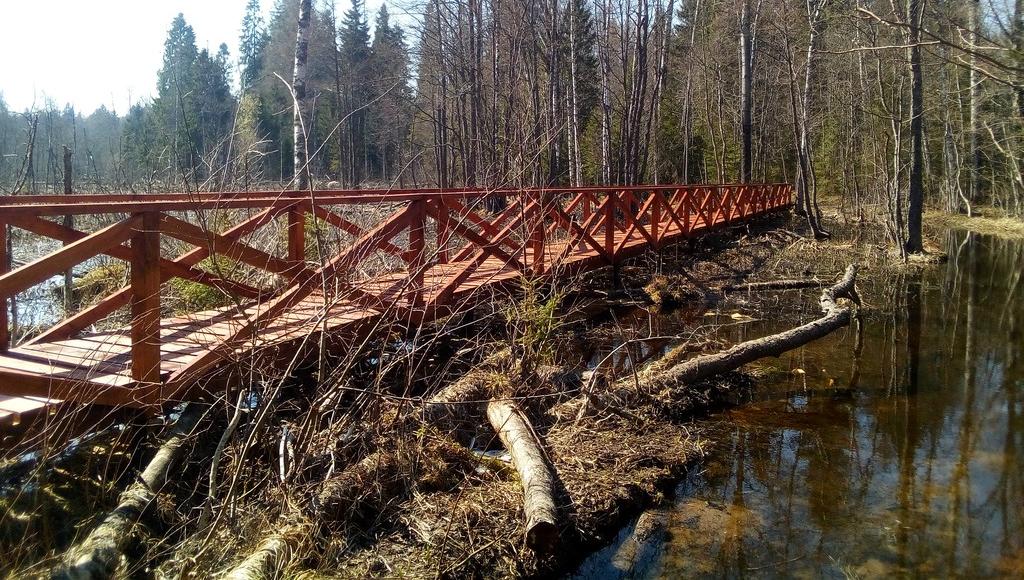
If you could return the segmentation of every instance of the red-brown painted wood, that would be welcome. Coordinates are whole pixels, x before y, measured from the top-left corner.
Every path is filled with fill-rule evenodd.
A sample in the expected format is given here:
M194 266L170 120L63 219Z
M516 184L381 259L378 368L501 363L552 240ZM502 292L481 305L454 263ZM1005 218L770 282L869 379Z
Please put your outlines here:
M200 381L210 369L256 345L292 348L312 332L352 333L384 319L412 325L460 310L486 294L482 288L516 283L517 278L570 274L607 264L788 205L793 189L787 184L552 188L525 190L382 190L106 196L101 195L0 197L0 220L69 244L62 250L8 273L0 272L0 291L9 294L46 279L91 256L105 254L131 262L131 284L62 321L30 342L0 353L0 395L37 396L113 404L150 405L163 401L201 396ZM238 298L240 305L160 320L159 285L176 276L213 286ZM214 252L292 280L274 294L236 280L220 279L196 266ZM306 213L352 237L316 270L304 265ZM91 234L68 228L39 216L119 212L133 214L129 220ZM260 210L222 233L213 233L182 218L213 209ZM244 238L275 222L282 213L287 216L284 257L256 248ZM133 323L123 330L86 332L89 326L130 303ZM402 257L403 270L361 274L376 253ZM197 246L173 260L159 257L160 237L167 235ZM330 208L346 204L346 215L380 216L375 226L364 229ZM482 210L487 197L504 197L506 208L496 216ZM4 248L0 233L0 267Z

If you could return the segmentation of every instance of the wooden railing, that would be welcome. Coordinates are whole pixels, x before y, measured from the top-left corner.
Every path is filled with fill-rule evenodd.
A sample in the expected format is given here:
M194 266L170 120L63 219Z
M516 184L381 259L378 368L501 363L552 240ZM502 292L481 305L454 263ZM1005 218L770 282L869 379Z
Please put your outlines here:
M51 342L70 338L120 308L130 306L131 377L140 384L182 381L209 368L245 339L316 291L328 292L325 280L333 281L351 303L416 322L437 316L473 274L496 263L525 276L549 276L569 269L614 264L624 257L791 204L792 187L787 184L768 184L505 190L381 190L121 195L26 196L0 198L0 236L6 236L9 226L65 243L61 249L7 272L6 239L0 240L0 352L10 348L8 307L11 297L96 256L106 255L129 263L130 283L42 331L31 342ZM160 372L161 285L174 277L209 286L242 300L261 301L258 316L167 379ZM286 281L277 288L260 287L247 280L230 279L198 266L202 260L220 255ZM307 260L307 230L311 216L319 226L332 227L344 239L320 261ZM66 215L102 215L115 223L89 233L64 226L47 218ZM247 239L272 223L286 234L286 252L258 248ZM215 211L236 210L237 224L215 231L199 225ZM374 254L392 257L391 271L358 272ZM378 274L400 272L384 291L370 291L363 282ZM165 238L187 244L188 250L174 257L163 257L160 249ZM449 265L443 278L432 277L428 288L424 279L437 265Z

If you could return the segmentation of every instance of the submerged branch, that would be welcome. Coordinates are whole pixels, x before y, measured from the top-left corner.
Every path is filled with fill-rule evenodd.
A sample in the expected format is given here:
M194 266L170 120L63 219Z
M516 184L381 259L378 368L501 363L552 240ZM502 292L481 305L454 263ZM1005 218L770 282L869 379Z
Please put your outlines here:
M852 264L846 270L842 278L833 286L824 290L819 300L823 316L800 326L783 332L740 343L722 352L698 356L667 369L643 377L642 381L646 386L655 388L695 382L732 370L761 358L779 355L823 337L840 328L849 324L853 311L852 307L836 302L841 298L849 298L855 303L860 303L855 286L857 266Z

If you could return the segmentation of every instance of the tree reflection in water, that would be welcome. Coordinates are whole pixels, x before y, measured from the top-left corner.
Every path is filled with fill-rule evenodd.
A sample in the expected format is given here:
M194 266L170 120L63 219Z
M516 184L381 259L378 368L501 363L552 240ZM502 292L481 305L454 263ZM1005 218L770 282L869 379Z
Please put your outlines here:
M1023 242L951 232L946 242L951 258L948 264L924 270L908 270L862 286L861 292L872 308L845 333L839 333L770 363L780 371L761 382L757 400L703 422L709 438L721 442L702 468L680 486L659 561L641 571L616 569L607 564L615 546L593 556L576 573L581 576L623 577L764 576L866 577L878 575L1024 576L1024 478L1020 454L1024 432L1022 338L1020 319L1024 315ZM770 321L743 327L744 337L776 331L779 319L813 315L813 305L803 305L793 317L765 316Z

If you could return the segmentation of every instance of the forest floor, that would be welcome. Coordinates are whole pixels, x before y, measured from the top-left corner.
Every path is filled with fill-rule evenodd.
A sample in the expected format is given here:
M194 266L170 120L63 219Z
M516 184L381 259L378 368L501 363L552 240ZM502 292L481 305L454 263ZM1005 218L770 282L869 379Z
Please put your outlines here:
M318 546L293 562L292 573L308 577L475 577L537 577L566 572L590 551L612 540L619 530L646 507L662 502L688 469L698 464L712 442L692 420L722 407L740 403L756 385L758 368L750 368L657 395L621 414L605 410L578 415L582 389L542 388L545 395L528 404L529 416L557 475L560 545L555 554L540 558L524 545L522 486L492 434L475 431L453 435L429 428L401 443L422 469L410 469L400 494L390 494L356 519L329 533ZM856 261L866 275L906 267L873 227L833 225L833 239L816 242L805 230L801 220L785 216L700 239L691 246L666 249L661 256L640 258L620 269L623 290L588 305L589 311L632 305L655 310L676 308L704 312L725 301L720 288L728 284L765 280L816 277L828 283L849 264ZM591 324L579 320L563 324L554 340L562 353L620 332L616 321ZM715 326L701 324L698 313L695 329L677 337L663 355L720 350L726 346L715 335ZM567 292L592 296L594 289L611 287L610 271L602 271L581 279ZM497 383L516 379L494 370L486 380ZM480 449L499 449L486 455L466 452L465 441ZM571 363L563 359L555 361L563 372Z

